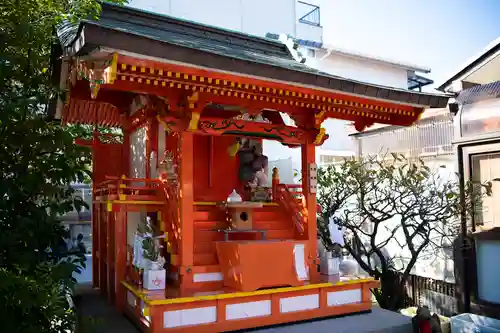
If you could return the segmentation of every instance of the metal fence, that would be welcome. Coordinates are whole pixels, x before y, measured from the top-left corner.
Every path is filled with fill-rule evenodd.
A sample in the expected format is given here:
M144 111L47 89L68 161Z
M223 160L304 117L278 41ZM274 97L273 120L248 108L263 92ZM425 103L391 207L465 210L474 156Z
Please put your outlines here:
M361 151L363 155L386 155L388 152L393 153L400 153L410 157L418 157L446 155L453 154L454 152L452 144L453 134L453 120L452 116L447 114L423 119L414 126L406 127L389 126L381 129L358 136L357 140L359 140Z
M454 283L449 283L444 281L427 278L411 274L406 283L405 307L420 306L428 306L430 310L444 316L452 316L458 313L458 296L456 286ZM401 274L397 275L401 278Z

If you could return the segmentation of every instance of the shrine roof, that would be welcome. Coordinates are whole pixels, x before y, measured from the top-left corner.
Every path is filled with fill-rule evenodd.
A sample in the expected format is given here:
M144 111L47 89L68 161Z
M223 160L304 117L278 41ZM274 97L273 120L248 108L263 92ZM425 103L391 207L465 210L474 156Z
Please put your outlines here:
M293 85L303 85L322 90L331 90L353 95L422 107L440 108L447 106L449 95L426 93L365 83L325 73L310 67L300 62L294 49L287 43L205 25L198 23L118 5L103 3L100 20L83 20L76 25L64 24L58 28L58 36L66 55L78 55L82 56L104 49L114 50L188 65L208 68L218 71L234 72L241 75L259 77L270 80L286 81Z

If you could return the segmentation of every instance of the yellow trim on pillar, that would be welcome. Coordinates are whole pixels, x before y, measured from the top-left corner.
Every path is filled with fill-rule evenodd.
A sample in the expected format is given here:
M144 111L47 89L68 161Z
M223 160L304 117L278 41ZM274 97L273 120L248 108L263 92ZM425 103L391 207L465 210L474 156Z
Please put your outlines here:
M119 200L122 201L126 200L126 195L124 194L119 194Z
M118 56L118 54L116 51L113 55L111 64L110 68L109 79L109 84L113 84L116 79L117 75Z
M117 200L111 200L109 201L105 200L101 201L97 200L92 202L94 203L105 203L109 205L114 204L127 204L146 205L163 205L166 203L163 201L150 201L130 200L123 200L125 201Z
M174 304L187 303L199 301L215 300L248 297L263 295L268 295L282 293L324 288L356 284L371 283L375 281L373 278L367 278L363 279L357 279L342 281L335 283L328 282L326 283L311 284L295 287L287 287L272 289L259 290L251 292L239 292L220 294L209 295L189 297L185 297L157 300L150 300L148 297L148 292L144 292L131 285L124 281L121 282L124 286L136 296L145 302L149 306Z
M191 114L191 118L188 126L188 130L191 131L195 131L198 129L198 125L200 117L200 112L192 112Z
M110 212L112 211L113 205L112 207L112 202L107 202L107 211Z
M315 139L314 144L318 145L319 144L320 144L322 140L326 133L326 129L322 127L319 131Z

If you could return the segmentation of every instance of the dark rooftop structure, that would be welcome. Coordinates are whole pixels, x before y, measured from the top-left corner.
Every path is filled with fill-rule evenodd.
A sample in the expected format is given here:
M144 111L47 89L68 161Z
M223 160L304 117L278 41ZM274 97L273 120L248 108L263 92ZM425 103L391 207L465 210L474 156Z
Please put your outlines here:
M364 83L325 73L312 68L301 62L295 49L288 43L249 35L205 25L168 16L160 15L127 7L103 2L101 18L97 20L83 20L78 25L64 24L57 29L64 55L84 55L105 50L118 50L149 57L160 58L239 74L255 76L336 91L343 93L382 99L398 103L404 103L433 108L446 106L449 97L445 95L417 92L401 89Z

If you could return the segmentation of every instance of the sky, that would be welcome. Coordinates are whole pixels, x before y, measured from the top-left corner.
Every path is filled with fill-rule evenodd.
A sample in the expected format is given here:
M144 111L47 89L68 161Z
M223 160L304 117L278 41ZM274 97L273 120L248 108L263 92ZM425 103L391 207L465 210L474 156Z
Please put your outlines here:
M436 81L434 86L441 84L462 66L467 60L480 52L492 41L500 36L500 0L344 0L318 0L313 2L320 4L325 43L341 48L365 54L418 65L431 68L432 72L426 76Z

